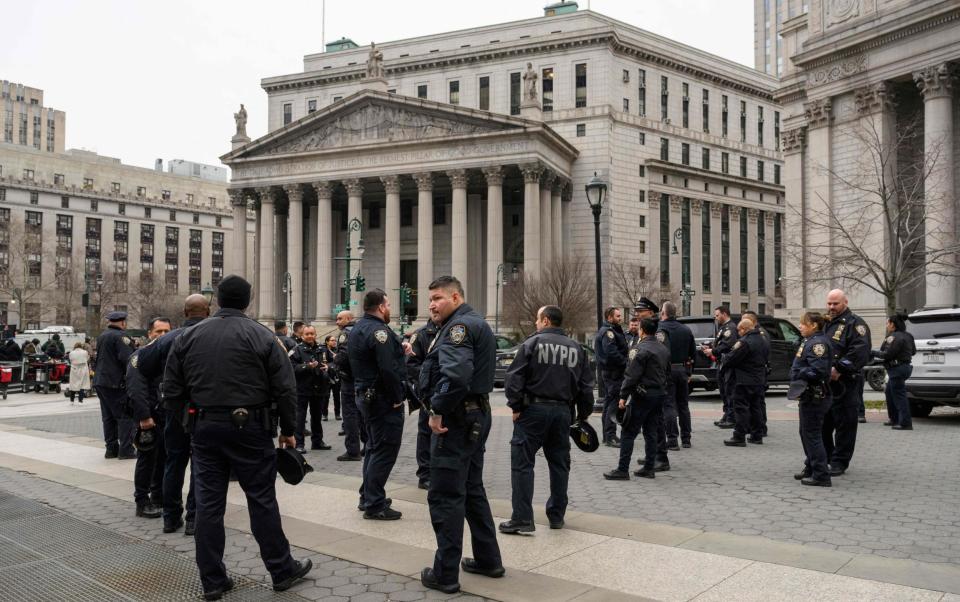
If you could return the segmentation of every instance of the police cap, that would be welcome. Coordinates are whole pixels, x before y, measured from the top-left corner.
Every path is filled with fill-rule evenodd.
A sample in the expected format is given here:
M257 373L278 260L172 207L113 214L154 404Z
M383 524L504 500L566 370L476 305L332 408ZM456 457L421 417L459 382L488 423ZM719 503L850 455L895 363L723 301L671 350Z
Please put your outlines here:
M616 414L616 422L621 425L626 425L630 421L632 414L632 403L627 403L623 409L618 408Z
M808 387L808 383L803 380L790 381L786 399L793 401L799 400L806 391Z
M586 421L577 421L572 424L569 431L575 445L582 450L586 452L595 452L599 447L599 438L597 433L593 427Z
M660 309L655 303L646 297L640 297L637 301L634 307L634 310L647 310L651 311L655 313L659 313Z
M128 315L127 312L119 311L113 311L106 315L106 320L110 322L117 322L121 321L126 320Z
M133 444L136 449L141 452L150 452L155 448L157 441L157 437L155 428L143 429L138 427L138 428L133 440Z
M313 467L308 464L302 455L293 448L283 448L277 449L277 470L285 482L292 485L296 485L302 481L306 474L313 471Z

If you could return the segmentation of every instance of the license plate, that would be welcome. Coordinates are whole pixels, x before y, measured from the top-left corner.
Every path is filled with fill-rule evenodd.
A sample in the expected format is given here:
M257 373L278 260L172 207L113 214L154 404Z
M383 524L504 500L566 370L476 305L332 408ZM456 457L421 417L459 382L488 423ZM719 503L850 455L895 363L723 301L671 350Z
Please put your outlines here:
M942 353L923 353L923 364L945 364L945 355Z

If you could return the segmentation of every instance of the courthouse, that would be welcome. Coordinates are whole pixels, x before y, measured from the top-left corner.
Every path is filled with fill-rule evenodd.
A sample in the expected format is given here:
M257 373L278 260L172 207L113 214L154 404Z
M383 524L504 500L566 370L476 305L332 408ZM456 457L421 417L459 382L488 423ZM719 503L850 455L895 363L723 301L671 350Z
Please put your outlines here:
M255 209L256 250L248 249L245 237L234 238L233 257L255 257L238 267L256 282L258 316L330 321L335 306L345 302L346 248L356 259L362 238L363 263L351 262L350 277L360 270L368 287L383 287L394 299L403 283L417 292L403 312L423 320L427 315L427 285L434 276L451 273L464 281L469 302L491 319L502 302L498 278L516 273L539 277L576 257L593 273L594 225L583 186L597 173L609 186L601 217L601 252L605 275L612 264L635 265L638 277L653 279L661 300L685 296L687 313L707 313L720 302L770 313L783 304L784 194L780 145L781 113L774 99L776 78L579 7L573 1L547 6L542 17L361 47L345 37L304 58L303 72L262 79L268 98L267 135L252 141L245 135L246 111L240 110L232 151L221 158L232 170L230 195L238 228ZM614 298L609 278L604 279L606 301Z

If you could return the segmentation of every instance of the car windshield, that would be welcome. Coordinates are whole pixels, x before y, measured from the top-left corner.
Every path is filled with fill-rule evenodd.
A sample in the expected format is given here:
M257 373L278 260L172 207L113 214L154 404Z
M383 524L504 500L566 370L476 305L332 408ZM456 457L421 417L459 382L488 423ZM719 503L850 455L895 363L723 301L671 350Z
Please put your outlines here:
M700 339L713 338L716 333L715 323L712 321L691 321L689 322L684 322L691 330L695 339Z
M960 316L944 316L933 318L909 318L907 321L907 332L913 335L915 339L927 339L960 338Z

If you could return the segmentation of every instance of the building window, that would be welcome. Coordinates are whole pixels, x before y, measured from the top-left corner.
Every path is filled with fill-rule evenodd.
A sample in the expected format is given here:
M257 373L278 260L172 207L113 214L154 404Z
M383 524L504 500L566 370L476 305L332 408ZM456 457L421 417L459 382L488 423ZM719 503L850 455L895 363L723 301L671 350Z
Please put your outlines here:
M26 113L21 113L20 116L19 144L25 146L27 145L27 135L28 119Z
M317 109L317 100L315 99L311 99L307 101L307 113L309 114L316 111Z
M721 152L721 172L725 174L729 174L729 154L726 152Z
M775 289L780 287L782 276L782 216L779 214L774 214L774 267Z
M332 97L332 102L335 103L340 101L343 97L339 95Z
M520 216L518 213L515 213L511 214L511 223L512 227L519 227L520 225Z
M31 205L38 205L39 197L39 193L35 191L31 191L33 192L30 192L30 199L29 201Z
M542 70L542 110L545 112L550 112L553 110L554 98L554 68L546 68Z
M126 215L126 204L124 203L119 203L118 206L118 211L119 215Z
M166 201L170 201L171 199L171 192L168 190L162 190L161 195L162 200Z
M690 145L687 143L681 143L681 161L683 165L690 165Z
M646 253L646 241L639 241L639 253L644 254ZM645 266L641 266L640 270L645 271Z
M639 165L638 170L638 176L641 177L646 177L645 172L645 166L643 165Z
M630 79L630 74L629 70L625 69L622 72L622 79L623 83L629 83Z
M707 170L711 169L710 153L710 149L706 148L702 148L702 169Z
M194 202L194 194L190 193L187 193L186 196L186 201L191 204Z
M111 189L114 194L119 194L121 191L121 187L119 182L112 182L111 185Z
M646 77L646 73L644 69L640 69L638 72L638 115L645 116L646 94L646 89L645 85Z
M740 266L740 294L747 294L749 291L748 269L749 247L747 209L742 206L739 210L740 216L739 224L740 229L739 233L740 237L740 256L739 260Z
M623 105L623 112L629 113L629 100L628 98L624 98L622 99Z
M669 286L670 282L670 252L671 234L669 220L670 203L668 195L661 193L660 202L659 214L660 228L660 284L664 287Z
M665 161L669 161L669 140L666 138L660 138L660 160Z
M727 95L722 95L721 100L722 100L721 115L721 136L726 138L728 134L728 99Z
M740 157L740 177L745 178L747 177L747 157Z
M665 76L661 76L661 120L665 120L668 119L668 78Z
M757 177L758 181L763 182L764 180L764 162L758 159L757 164Z
M5 201L6 199L6 189L4 188L0 188L0 201Z
M147 193L146 188L147 187L142 186L138 186L137 189L137 196L140 197L145 197Z
M645 145L645 133L643 132L639 132L638 139L640 145L643 146Z
M98 212L98 200L94 199L90 199L90 211L93 212Z
M286 126L292 122L292 103L283 103L283 125Z
M460 84L459 80L454 80L449 82L448 87L448 103L456 105L460 103Z
M34 170L30 169L24 169L23 172L23 179L26 181L33 181L34 179Z
M684 287L689 287L691 283L691 241L690 237L691 225L691 207L690 199L684 198L682 202L681 211L681 230L682 234L681 249L681 280Z
M758 137L758 145L762 147L764 142L763 131L764 120L763 117L763 107L758 105L757 135Z
M93 178L83 178L83 189L85 190L89 190L93 189L94 185L94 181Z
M758 218L757 239L758 243L757 252L757 262L758 272L757 291L760 296L764 296L766 283L765 274L766 255L765 232L765 212L760 210Z
M192 214L192 222L194 225L198 225L200 221L200 215L197 211Z
M47 139L46 150L49 152L55 152L56 125L54 119L48 118L47 121Z
M747 106L746 101L740 101L740 142L746 142L747 120Z
M220 227L222 227L222 216L217 215L216 217L215 215L215 226L219 228Z
M781 185L781 166L778 164L774 164L773 169L774 167L774 185Z
M702 89L702 131L705 133L709 133L709 91L706 89Z
M587 107L587 66L585 63L575 64L575 108Z
M176 221L176 210L170 210L169 213L169 220L172 221Z
M510 74L510 115L520 115L521 95L521 72L515 72Z
M641 228L645 228L646 226L646 216L644 215L640 215L639 218L639 227Z
M721 208L721 293L730 293L730 229L729 206L723 205Z
M381 229L381 211L379 207L370 207L368 210L367 223L367 227L370 229Z
M413 204L411 200L407 199L401 201L400 210L400 214L401 227L408 227L413 225Z
M145 207L144 210L144 217L150 220L152 211L150 207Z
M711 289L711 222L710 203L707 201L703 201L701 211L701 269L702 277L701 288L704 293L709 293ZM705 313L710 313L709 310Z
M41 150L41 117L38 115L34 115L33 120L34 129L33 134L33 145L37 150Z
M65 182L65 179L63 174L56 174L55 172L54 177L54 185L57 186L63 186Z
M484 76L479 78L479 83L478 87L479 93L479 103L478 108L482 110L490 110L490 76Z
M638 193L638 201L640 204L644 204L646 200L646 191L644 190L639 190Z
M685 128L689 128L689 84L683 82L682 87L682 126Z
M584 124L576 124L576 136L579 137L584 137L586 134L586 125Z
M443 202L434 204L433 209L433 225L444 225L446 222L446 206Z
M61 199L61 208L69 208L69 204L70 198L69 196L62 196Z
M417 97L421 99L428 99L428 84L419 84L417 87Z

